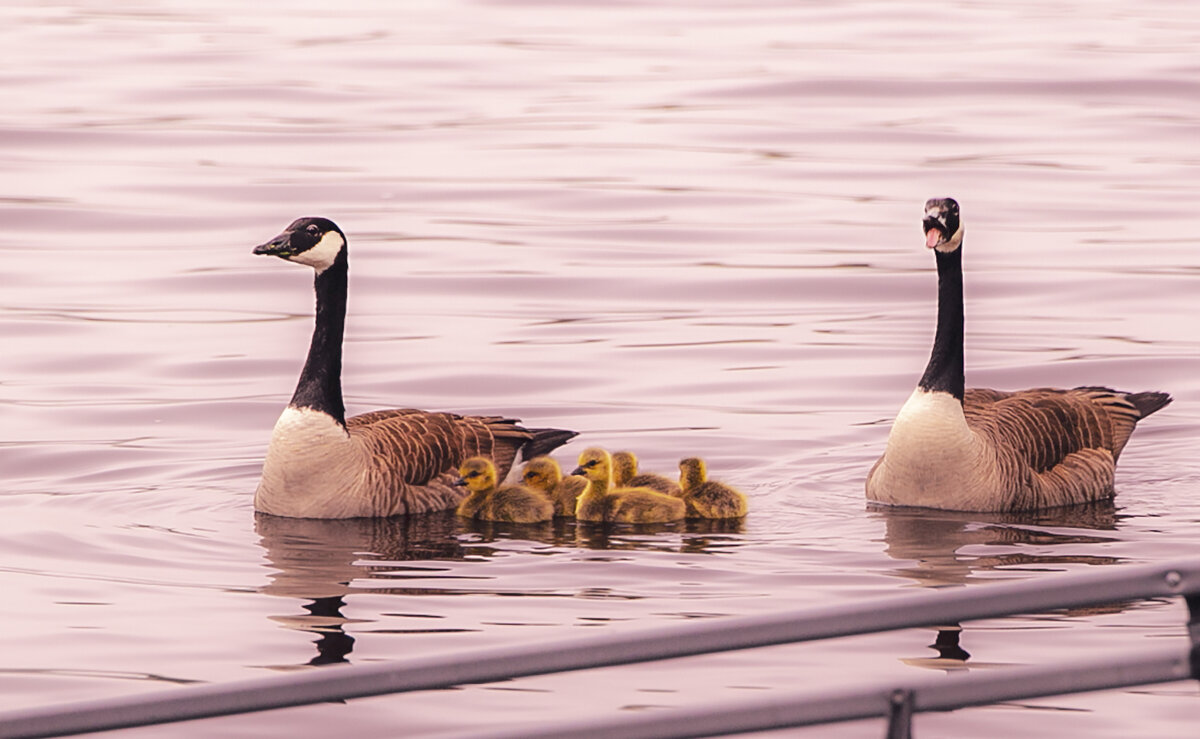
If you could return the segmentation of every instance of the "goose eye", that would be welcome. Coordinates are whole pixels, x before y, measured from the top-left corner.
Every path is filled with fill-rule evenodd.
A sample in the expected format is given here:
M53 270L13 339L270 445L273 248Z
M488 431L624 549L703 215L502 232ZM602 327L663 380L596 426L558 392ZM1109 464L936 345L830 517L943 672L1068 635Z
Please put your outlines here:
M319 231L315 224L309 224L306 229L309 234L315 234Z

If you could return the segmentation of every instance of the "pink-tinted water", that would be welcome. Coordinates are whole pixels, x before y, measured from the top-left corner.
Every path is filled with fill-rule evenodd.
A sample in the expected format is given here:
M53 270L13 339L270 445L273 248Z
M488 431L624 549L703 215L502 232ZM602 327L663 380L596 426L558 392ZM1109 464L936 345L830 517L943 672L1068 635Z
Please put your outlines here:
M0 585L4 590L0 691L9 708L241 679L341 660L358 663L875 597L928 586L966 585L1200 553L1200 239L1197 235L1200 9L1163 0L1017 3L521 2L190 3L142 1L5 5L0 124L0 346ZM351 412L398 405L516 415L532 424L579 429L580 442L637 449L646 467L669 472L683 454L706 456L713 474L748 490L753 511L740 528L594 532L570 524L531 529L471 529L451 516L361 523L255 519L250 502L271 425L292 391L311 327L310 271L248 253L299 215L331 216L351 237L351 292L344 380ZM1121 461L1115 507L1023 518L867 511L861 483L925 362L933 328L935 275L918 226L924 199L948 194L963 203L966 236L968 383L1002 388L1090 384L1171 391L1176 402L1140 427ZM171 736L413 735L751 697L776 691L920 677L964 665L931 659L933 632L915 631L181 724ZM935 736L1193 737L1200 712L1195 685L1180 684L919 716L917 730ZM1063 661L1184 639L1180 603L1145 604L966 624L967 670ZM873 722L795 732L804 736L878 736L882 726Z

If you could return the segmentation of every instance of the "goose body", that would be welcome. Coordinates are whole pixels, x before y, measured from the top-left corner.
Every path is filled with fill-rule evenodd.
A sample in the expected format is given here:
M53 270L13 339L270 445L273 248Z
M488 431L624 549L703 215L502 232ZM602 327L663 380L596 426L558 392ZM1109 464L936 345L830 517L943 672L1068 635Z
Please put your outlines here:
M525 486L542 492L552 503L555 517L575 517L578 496L588 487L588 481L581 476L571 475L564 477L560 465L552 457L540 456L528 461L522 471L522 482Z
M1039 388L1012 392L964 388L961 244L963 233L958 204L949 198L926 203L926 245L935 251L939 275L938 322L931 358L917 387L896 416L884 453L867 475L867 499L888 504L971 511L1022 511L1078 504L1112 498L1116 462L1139 420L1168 404L1172 398L1161 392L1130 393L1103 387Z
M342 518L390 516L455 508L464 494L456 484L458 466L469 457L483 455L493 458L500 475L506 475L519 452L528 457L546 453L575 436L574 432L555 429L526 429L515 420L497 416L467 416L410 409L379 410L346 419L340 380L348 269L345 235L333 222L323 218L302 218L290 224L281 235L255 248L254 254L272 255L312 267L315 271L316 315L311 345L295 393L274 427L255 497L255 510L275 515L310 518Z
M720 482L708 480L705 461L698 458L686 458L680 461L680 476L681 497L685 504L687 518L723 519L742 518L747 514L748 506L746 496L731 486Z
M613 474L613 482L616 487L646 487L661 493L678 497L681 491L678 483L664 476L653 473L638 473L639 461L634 453L627 451L612 452Z
M498 485L497 469L491 459L480 456L465 460L459 470L461 482L469 491L468 496L459 503L456 512L459 516L497 522L520 523L536 523L550 520L553 516L553 504L541 492L521 485Z
M681 520L685 517L686 507L682 500L658 492L649 488L613 488L612 483L612 458L604 449L590 448L583 451L579 458L579 465L572 474L587 477L588 487L577 500L576 518L581 521L594 522L659 523Z

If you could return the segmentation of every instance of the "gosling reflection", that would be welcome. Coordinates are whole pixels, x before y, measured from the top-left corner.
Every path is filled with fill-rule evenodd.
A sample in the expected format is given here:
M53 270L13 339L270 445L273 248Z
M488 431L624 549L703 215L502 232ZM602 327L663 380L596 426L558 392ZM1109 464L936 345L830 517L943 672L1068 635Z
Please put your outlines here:
M744 530L744 519L690 519L668 523L622 524L587 522L570 522L562 543L581 548L597 550L636 550L709 554L740 545L744 540L739 536Z

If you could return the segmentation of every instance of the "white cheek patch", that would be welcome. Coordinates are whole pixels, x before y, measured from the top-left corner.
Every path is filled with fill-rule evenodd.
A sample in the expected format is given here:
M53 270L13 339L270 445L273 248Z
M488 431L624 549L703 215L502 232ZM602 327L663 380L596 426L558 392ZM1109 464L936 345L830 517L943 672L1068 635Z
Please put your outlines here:
M287 260L313 267L319 274L332 265L338 254L345 245L345 241L337 231L328 231L315 246L303 252L290 256Z
M945 253L953 252L961 247L964 231L964 227L960 224L958 230L948 239L945 242L934 247L937 251Z

